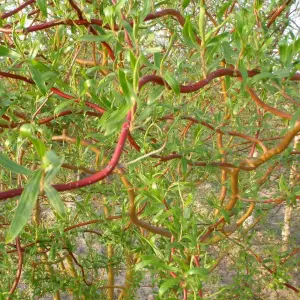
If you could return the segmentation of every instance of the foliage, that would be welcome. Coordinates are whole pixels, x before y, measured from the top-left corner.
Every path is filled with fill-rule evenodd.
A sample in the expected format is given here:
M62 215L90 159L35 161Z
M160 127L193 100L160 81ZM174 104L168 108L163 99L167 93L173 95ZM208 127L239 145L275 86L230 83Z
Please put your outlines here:
M181 6L175 1L143 0L63 1L29 0L20 4L15 0L5 0L0 9L0 185L0 214L1 298L30 299L51 294L55 300L69 293L74 299L139 299L145 276L156 299L257 299L271 289L286 289L299 294L294 277L299 251L295 236L289 236L288 251L282 251L278 229L266 225L283 204L296 209L300 199L299 180L299 146L296 141L300 131L299 71L300 65L300 40L292 0L280 4L274 1L182 1Z

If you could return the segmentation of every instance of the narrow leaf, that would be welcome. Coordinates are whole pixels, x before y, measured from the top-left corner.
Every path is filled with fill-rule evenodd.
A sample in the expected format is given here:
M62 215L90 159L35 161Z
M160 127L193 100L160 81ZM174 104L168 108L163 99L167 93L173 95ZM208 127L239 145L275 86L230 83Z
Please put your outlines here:
M193 31L189 16L188 18L187 16L183 29L183 37L185 42L189 47L194 48L196 45L197 44L193 41L195 40L191 38L192 34L194 34Z
M105 34L103 35L96 35L98 36L92 35L86 35L82 36L79 40L81 41L92 42L105 42L110 40L113 36L113 34Z
M298 109L297 109L295 113L294 113L290 122L290 128L294 128L295 125L297 121L300 121L300 108Z
M173 74L169 72L166 72L164 76L164 78L170 86L172 89L176 94L180 94L180 86L178 82Z
M24 190L20 198L18 206L16 210L15 215L12 221L8 232L6 236L6 243L12 242L17 236L24 227L29 219L38 197L40 189L40 183L42 178L43 172L42 170L37 170L28 182L24 189Z
M288 55L288 44L287 46L286 42L280 42L279 45L279 49L280 59L284 65L286 63Z
M20 129L20 132L21 136L26 137L31 141L34 146L40 157L41 158L45 155L46 151L46 147L42 140L34 136L33 131L34 129L32 125L30 124L23 124Z
M176 277L178 278L171 278L167 280L160 286L159 291L159 296L161 297L167 290L176 285L180 283L180 278Z
M35 82L37 86L41 93L45 96L47 92L47 90L46 85L41 72L38 70L37 66L33 64L29 64L29 69L32 76L33 81Z
M120 69L118 73L119 79L123 93L126 99L129 100L130 98L130 91L128 86L128 82L127 81L126 76L123 70Z
M49 185L45 185L44 188L44 190L50 202L58 214L62 217L64 216L66 212L65 207L60 195L57 191L56 189Z
M37 4L41 11L44 16L47 17L47 4L46 0L37 0Z
M20 58L21 56L20 54L10 49L3 46L0 46L0 57L7 57L16 58Z
M45 185L50 184L51 182L59 171L64 160L64 157L61 158L56 155L54 151L48 150L50 151L47 151L43 158L43 162L44 162L46 166L48 163L49 167L46 168L46 172L47 171L45 178Z
M289 186L284 176L282 174L279 181L279 190L282 191L289 192Z
M39 139L35 137L31 137L29 138L32 143L36 149L41 159L45 154L46 152L46 147L42 140Z
M209 272L208 269L202 268L193 268L186 272L187 275L197 275L205 277L208 276Z
M32 171L18 164L11 160L5 155L0 153L0 165L14 173L18 174L22 174L31 176L33 173Z
M182 6L184 10L187 6L188 6L191 1L192 0L183 0L182 2Z
M163 50L162 49L161 47L151 47L153 48L148 48L144 50L146 54L147 53L153 54L155 53L159 53Z
M61 112L64 108L73 104L74 102L74 100L66 100L68 101L64 101L55 107L54 111L54 115L55 115Z
M201 39L203 44L205 43L205 8L201 1L199 17L199 30Z

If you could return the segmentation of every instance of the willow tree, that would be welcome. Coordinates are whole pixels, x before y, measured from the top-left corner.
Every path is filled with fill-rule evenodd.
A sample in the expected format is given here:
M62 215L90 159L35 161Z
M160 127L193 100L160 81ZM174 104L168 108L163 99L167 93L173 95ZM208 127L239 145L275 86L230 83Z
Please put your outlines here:
M299 10L292 1L206 1L108 0L29 1L3 0L0 9L0 175L0 213L1 298L31 299L51 294L57 300L69 293L73 299L145 299L143 278L147 277L148 293L157 295L157 299L253 299L283 289L295 295L299 291L295 280L299 247L293 228L297 215L292 213L299 202L299 147L298 140L300 129L299 72L299 56L300 42L296 19Z

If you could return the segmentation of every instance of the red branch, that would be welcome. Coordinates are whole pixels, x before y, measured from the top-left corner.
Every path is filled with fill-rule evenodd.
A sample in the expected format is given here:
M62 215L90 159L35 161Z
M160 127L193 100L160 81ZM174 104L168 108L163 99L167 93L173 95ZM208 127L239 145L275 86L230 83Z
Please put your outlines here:
M152 13L148 14L144 20L145 21L147 21L159 18L165 16L171 16L175 17L181 26L183 27L185 23L185 19L182 14L178 11L173 9L165 9ZM198 44L201 44L201 40L197 35L195 32L195 36Z
M40 24L31 26L24 29L24 31L28 33L42 30L56 26L61 25L97 25L102 27L104 21L97 19L91 19L89 22L87 19L83 19L75 20L68 19L66 20L54 20ZM119 27L115 24L113 30L119 30ZM103 27L107 29L111 29L108 25L103 26Z
M23 9L24 8L36 2L34 1L36 0L27 0L29 1L25 2L21 5L13 10L12 10L9 12L5 13L1 16L0 17L1 19L5 19L17 13Z
M123 150L129 131L130 122L133 114L129 111L125 123L123 124L121 134L114 153L111 160L104 169L84 179L66 184L53 185L59 191L63 191L77 189L97 182L103 179L112 173L118 162ZM180 87L180 93L190 93L198 90L210 83L214 79L223 76L241 77L242 75L239 71L231 69L219 69L206 76L208 77L193 84ZM157 84L164 85L170 88L164 80L163 78L157 75L146 75L139 80L139 91L147 82L153 82ZM18 196L22 193L23 189L15 189L0 193L0 200L2 200ZM0 76L13 78L33 84L32 80L22 76L3 72L0 72ZM51 91L56 94L67 99L75 99L71 96L66 94L55 88L52 88ZM94 104L89 102L85 102L86 105L102 113L105 111ZM290 79L298 81L300 80L300 75L298 72ZM248 76L252 77L260 73L252 70L253 71L248 71ZM195 163L193 164L202 166L204 163ZM73 100L78 102L81 100Z
M292 0L289 0L287 1L278 8L277 11L272 14L270 19L267 25L268 29L270 27L281 14L284 9L288 6L291 1Z
M28 27L24 29L26 32L30 32L42 30L48 28L55 26L62 25L88 25L92 24L101 26L103 25L103 21L99 19L92 19L89 21L83 18L82 13L76 4L71 0L69 0L70 4L76 11L80 20L54 20L40 24ZM145 17L144 21L154 20L155 19L166 16L171 16L175 17L181 26L183 27L185 23L185 19L182 14L178 11L173 9L165 9L149 14ZM112 29L108 24L102 27L113 30L117 31L121 29L118 25L114 24ZM202 43L200 39L196 34L196 38L198 43ZM131 19L128 23L133 27L133 22ZM7 33L11 33L13 29L8 29ZM30 0L34 2L36 1Z
M77 5L73 0L69 0L69 2L72 7L76 12L78 16L78 17L80 20L83 19L83 15L80 9Z
M120 136L117 144L115 150L111 159L105 168L98 172L90 176L83 179L65 184L58 184L53 186L56 190L61 192L69 190L78 189L95 183L105 178L112 173L115 168L116 167L122 153L127 137L129 130L131 120L132 116L131 110L127 115L126 120L123 124ZM0 200L2 200L10 198L21 195L23 190L24 189L20 188L6 191L0 193Z
M242 75L240 71L232 69L226 68L222 68L224 69L219 69L209 74L208 74L206 78L199 81L198 82L187 85L181 85L180 88L180 93L189 93L197 91L207 85L214 79L225 76L236 77L242 77ZM139 89L141 89L146 83L151 82L152 82L159 85L164 85L168 88L171 89L171 88L167 83L161 76L157 75L146 75L141 78L140 77L139 85ZM248 71L248 77L253 77L256 75L260 74L260 72L256 70L252 70ZM290 78L290 80L295 81L300 81L300 73L296 73L295 75Z

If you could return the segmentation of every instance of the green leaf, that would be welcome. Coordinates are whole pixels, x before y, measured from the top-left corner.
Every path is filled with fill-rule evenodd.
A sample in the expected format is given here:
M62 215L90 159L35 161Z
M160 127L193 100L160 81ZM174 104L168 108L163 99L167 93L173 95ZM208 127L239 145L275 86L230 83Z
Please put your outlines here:
M163 56L162 57L162 53L158 52L156 53L154 53L154 65L159 69L161 61Z
M140 3L144 6L143 7L139 16L139 20L141 24L143 22L145 18L151 10L152 7L151 2L150 0L145 0Z
M231 63L229 64L235 63L235 58L234 60L235 53L228 41L224 41L221 43L222 47L222 51L225 59L227 63Z
M177 39L177 35L178 34L174 33L171 38L168 46L167 50L163 56L163 57L160 62L159 69L160 67L160 73L163 74L163 70L164 62L170 57L170 53L173 48L174 48L174 44Z
M219 23L223 22L222 21L222 19L226 10L228 9L226 8L229 8L232 2L233 1L226 1L217 12L217 18Z
M1 110L0 108L0 117L2 117L6 112L9 108L9 104L8 106L4 106Z
M248 73L246 68L244 64L244 61L241 59L238 64L238 68L241 73L243 80L244 82L248 77Z
M48 151L47 151L43 158L43 162L46 167L45 185L50 184L51 182L59 171L63 163L64 159L64 157L61 158L56 155L54 151L50 150Z
M162 52L162 48L160 47L151 47L153 48L148 48L144 50L146 54L147 53L153 54L156 53L160 53Z
M165 92L165 88L162 86L156 86L155 88L154 86L150 92L149 99L147 103L147 104L151 104L157 99Z
M37 65L33 63L29 63L28 66L33 80L36 84L41 93L45 96L47 92L47 88L43 77L41 72L39 70Z
M57 243L53 243L53 245L51 247L48 255L49 261L51 261L55 260L55 259L57 255L58 246Z
M47 17L47 1L45 0L37 0L37 4L41 11L44 16Z
M182 2L182 6L184 10L187 6L188 6L191 1L192 0L183 0Z
M131 108L131 105L125 105L112 112L106 111L101 118L99 122L99 124L104 131L105 131L105 135L108 135L116 131L123 122L128 112Z
M175 93L178 95L180 94L180 86L178 82L173 74L169 72L166 72L163 77L167 82Z
M172 0L165 0L155 3L154 7L157 8L160 6L164 5L165 4L170 5L168 4L172 4L174 3L170 1Z
M279 190L282 191L289 192L289 186L283 175L281 175L279 182Z
M133 70L136 65L137 59L132 51L129 51L128 55L129 53L129 58L131 65L131 66Z
M221 209L221 213L224 218L226 223L230 223L230 216L229 212L223 209Z
M236 28L237 35L241 38L243 37L243 31L245 24L246 21L244 17L243 18L243 14L242 12L239 14L237 14L236 19L236 24L235 28Z
M182 157L181 161L182 167L182 172L185 177L187 174L187 162L188 162L186 158Z
M280 42L279 45L279 49L280 59L285 66L285 64L286 63L288 56L288 46L286 42Z
M68 100L64 101L55 107L54 111L54 115L56 115L62 111L65 107L70 106L73 104L74 104L74 100Z
M4 57L19 58L21 57L21 55L15 51L12 50L3 46L0 46L0 57Z
M167 270L175 272L179 271L178 270L178 268L168 265L156 256L152 255L154 256L143 256L142 258L143 260L135 266L135 270L139 270L147 266L151 266L153 268L160 270Z
M20 131L21 136L26 137L30 140L36 149L41 159L45 154L46 152L46 147L42 140L41 140L33 135L33 126L30 124L25 124L21 126Z
M124 6L127 0L119 0L115 6L115 10L116 12L120 12L121 10Z
M106 33L108 34L98 35L86 35L82 36L79 40L81 41L90 42L104 42L108 41L114 37L115 36L111 33Z
M295 113L294 113L290 122L290 128L294 128L297 121L300 121L300 108L298 108Z
M30 170L18 164L11 160L6 156L5 155L0 153L0 165L14 173L18 174L22 174L30 176L33 174L33 171Z
M160 286L159 291L159 296L161 297L167 290L176 285L180 283L180 278L178 277L176 278L172 278L168 279Z
M222 33L212 38L208 41L207 42L207 46L217 45L221 43L225 40L229 38L230 36L231 35L227 32L223 32L225 33Z
M298 38L294 43L294 52L296 53L300 51L300 38Z
M20 198L19 203L12 221L8 232L6 236L6 243L9 243L13 241L24 227L29 219L38 197L40 189L40 183L42 178L43 172L42 170L37 170L31 178L26 185L22 194Z
M185 273L188 275L198 275L202 277L206 277L210 274L209 273L208 269L202 268L194 268L189 270Z
M31 137L29 138L32 143L36 149L41 159L45 154L46 152L46 147L42 140L39 139L35 137Z
M45 185L44 188L44 190L50 202L58 214L62 217L66 214L66 211L65 206L63 202L59 193L56 189L49 185Z
M199 27L199 31L202 42L201 46L204 46L205 42L205 25L206 21L205 14L205 8L202 1L201 2L200 6L199 19L198 25Z
M121 86L123 93L124 97L128 100L130 100L130 94L131 94L129 89L128 84L126 77L126 76L123 70L119 69L118 75Z
M142 56L139 56L135 63L133 73L133 89L136 94L138 93L138 86L140 74L140 61L142 60ZM130 102L132 102L131 100Z
M193 47L197 46L197 45L194 32L192 26L191 22L189 17L187 17L185 21L185 23L183 29L183 36L184 40L188 47L195 48Z

